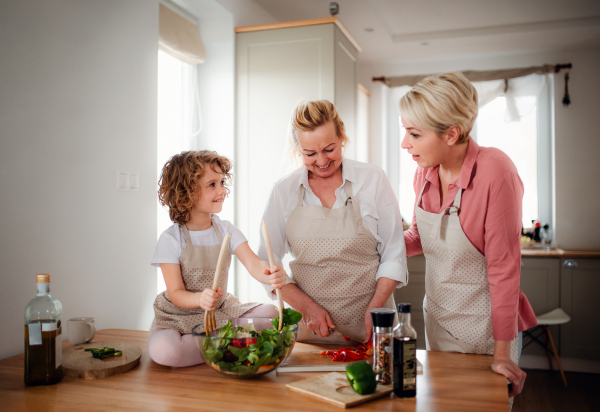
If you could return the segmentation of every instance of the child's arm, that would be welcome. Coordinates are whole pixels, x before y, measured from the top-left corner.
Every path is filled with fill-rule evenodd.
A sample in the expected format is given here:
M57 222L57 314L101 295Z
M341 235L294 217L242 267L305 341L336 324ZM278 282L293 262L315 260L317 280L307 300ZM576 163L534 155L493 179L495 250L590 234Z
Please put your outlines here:
M194 309L201 308L206 311L211 310L215 310L219 297L223 295L222 289L219 287L217 291L212 290L212 288L207 288L200 292L188 292L185 288L181 274L181 268L179 264L166 264L161 263L160 265L171 302L176 306L183 309Z
M268 262L263 261L252 251L247 242L244 242L237 247L234 252L241 262L255 279L264 284L270 284L274 289L282 288L286 283L286 273L284 269L281 265L273 265L271 268Z

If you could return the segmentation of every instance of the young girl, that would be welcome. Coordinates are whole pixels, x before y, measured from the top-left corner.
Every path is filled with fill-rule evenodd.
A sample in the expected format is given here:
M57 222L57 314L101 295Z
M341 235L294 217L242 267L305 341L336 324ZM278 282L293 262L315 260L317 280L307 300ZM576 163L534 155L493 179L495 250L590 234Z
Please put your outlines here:
M191 333L193 326L203 323L205 311L214 310L218 328L222 326L230 319L241 317L279 317L278 309L273 305L254 303L243 304L234 296L227 292L229 266L233 252L254 278L277 289L285 285L285 270L279 265L270 266L267 262L261 260L250 248L244 235L230 222L220 220L217 216L229 191L226 185L230 181L232 164L226 157L220 156L215 152L205 150L184 152L174 156L164 165L159 183L159 201L164 206L168 206L170 217L174 224L162 233L158 241L151 264L162 269L167 290L157 296L154 303L155 317L148 344L150 358L161 365L182 367L203 363ZM211 290L222 241L227 232L231 234L229 250L217 291Z

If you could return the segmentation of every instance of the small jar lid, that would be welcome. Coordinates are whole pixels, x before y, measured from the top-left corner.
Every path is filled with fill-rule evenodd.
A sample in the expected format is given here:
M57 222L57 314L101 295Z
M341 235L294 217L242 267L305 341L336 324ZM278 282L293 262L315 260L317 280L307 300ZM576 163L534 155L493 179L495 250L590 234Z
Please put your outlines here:
M397 306L398 313L411 313L411 304L409 303L398 303Z
M37 274L36 277L36 283L50 283L51 275L49 274Z
M382 308L377 308L370 311L372 318L374 328L375 327L385 328L389 328L393 326L395 315L394 309Z

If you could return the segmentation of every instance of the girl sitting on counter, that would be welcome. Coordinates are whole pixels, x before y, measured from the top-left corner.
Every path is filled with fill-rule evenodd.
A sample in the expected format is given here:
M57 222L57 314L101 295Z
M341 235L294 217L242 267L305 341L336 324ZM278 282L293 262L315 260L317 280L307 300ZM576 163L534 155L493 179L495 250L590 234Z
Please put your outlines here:
M242 304L235 296L227 292L228 274L232 254L236 254L240 261L255 279L274 288L280 288L285 285L286 273L281 265L270 266L252 251L241 231L228 221L219 219L216 214L220 212L229 190L227 186L231 178L232 164L230 160L210 150L183 152L172 157L163 167L160 180L159 199L161 205L168 207L170 217L174 224L164 231L159 238L151 264L161 268L167 290L156 297L154 304L155 317L148 343L149 355L154 362L167 366L185 367L203 363L191 332L194 326L203 323L205 311L215 311L217 327L221 327L230 319L241 317L275 317L280 315L275 305L251 303ZM227 232L231 234L229 250L217 291L212 290L212 286L222 241Z

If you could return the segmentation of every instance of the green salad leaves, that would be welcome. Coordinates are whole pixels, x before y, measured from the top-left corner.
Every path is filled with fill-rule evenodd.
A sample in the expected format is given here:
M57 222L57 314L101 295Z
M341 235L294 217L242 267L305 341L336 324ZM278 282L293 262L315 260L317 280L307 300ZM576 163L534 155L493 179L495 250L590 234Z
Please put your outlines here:
M272 319L273 329L266 329L261 332L256 331L253 324L249 324L242 327L234 327L230 321L218 331L218 339L213 337L207 337L203 339L203 355L206 361L213 367L221 371L242 374L253 374L260 370L271 370L288 355L291 350L294 338L293 333L284 333L291 331L295 325L302 319L302 314L286 307L283 311L283 323L282 334L277 331L279 318Z

